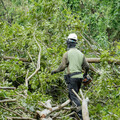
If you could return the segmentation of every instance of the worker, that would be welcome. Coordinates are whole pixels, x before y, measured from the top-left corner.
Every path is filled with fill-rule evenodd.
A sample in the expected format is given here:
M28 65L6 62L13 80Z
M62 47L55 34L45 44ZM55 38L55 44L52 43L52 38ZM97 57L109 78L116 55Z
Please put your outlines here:
M68 87L68 91L69 95L68 95L73 105L77 107L76 112L80 119L82 120L82 113L80 101L73 92L72 90L73 88L75 92L78 93L81 86L82 80L82 79L87 77L87 74L89 70L89 66L87 62L83 53L76 48L76 45L78 41L77 35L75 33L71 33L71 35L70 33L67 39L67 51L68 52L64 53L61 64L60 65L58 68L58 69L52 71L51 74L54 74L65 70L65 74L64 78L66 82ZM84 70L84 73L81 72Z

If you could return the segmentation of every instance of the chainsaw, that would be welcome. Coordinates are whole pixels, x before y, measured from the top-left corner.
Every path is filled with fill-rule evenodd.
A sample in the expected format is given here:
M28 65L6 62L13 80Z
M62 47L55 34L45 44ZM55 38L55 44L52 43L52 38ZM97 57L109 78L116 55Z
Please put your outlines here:
M87 86L92 80L92 79L88 74L87 77L83 78L82 83L85 85L83 86Z

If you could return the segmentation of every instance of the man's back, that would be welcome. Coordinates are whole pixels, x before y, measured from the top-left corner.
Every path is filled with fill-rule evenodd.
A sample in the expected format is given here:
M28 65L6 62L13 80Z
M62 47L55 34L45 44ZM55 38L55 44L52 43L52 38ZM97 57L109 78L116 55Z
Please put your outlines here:
M68 69L70 73L81 72L82 72L82 66L84 55L82 54L83 53L78 50L79 49L74 48L71 48L68 52L68 63L69 61ZM74 77L81 78L84 76L81 74L77 75L72 76Z
M77 43L78 39L77 40L77 35L74 33L70 33L72 34L69 34L67 41L67 50L69 50L65 53L64 53L61 64L59 66L57 69L52 71L51 74L54 74L65 70L65 73L64 78L66 82L68 87L68 91L69 95L68 96L73 104L76 106L77 106L76 111L75 111L81 120L82 120L82 112L80 108L81 108L80 105L81 107L80 101L73 92L72 89L73 89L78 93L81 86L82 80L84 75L85 78L87 75L88 69L89 71L89 66L85 58L84 54L82 54L79 50L78 51L75 47ZM82 69L84 70L84 74L83 76Z

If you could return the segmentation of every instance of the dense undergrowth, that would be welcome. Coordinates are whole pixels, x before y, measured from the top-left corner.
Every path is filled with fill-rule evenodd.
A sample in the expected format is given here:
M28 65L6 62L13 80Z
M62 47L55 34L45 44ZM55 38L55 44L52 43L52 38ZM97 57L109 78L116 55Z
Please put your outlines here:
M78 35L79 42L78 43L77 48L83 52L86 57L97 57L101 58L101 63L97 64L93 63L92 65L97 71L96 73L92 71L89 72L93 79L92 83L85 88L82 85L82 90L90 100L89 104L89 108L90 116L91 120L119 120L120 118L120 66L114 64L108 64L107 60L120 60L120 43L119 39L120 33L120 16L120 7L119 0L111 0L109 1L105 0L99 1L101 0L80 0L35 0L1 0L0 3L0 87L5 86L13 86L17 88L16 90L0 90L0 100L7 99L17 99L17 102L13 103L0 103L4 108L0 108L0 119L5 120L9 116L17 116L13 111L20 114L25 117L30 117L35 118L35 111L43 109L39 104L39 100L43 102L51 98L53 104L59 104L63 102L68 99L67 94L66 86L63 77L64 72L51 76L50 72L58 66L61 60L63 54L66 50L66 39L69 33L74 32ZM25 78L29 69L28 77L36 70L39 50L36 40L37 40L41 47L40 69L35 76L32 77L29 81L29 85L28 89L25 85ZM13 56L17 59L9 60L4 60L3 57L6 56ZM25 58L33 62L23 62L18 60L18 58ZM67 117L65 115L61 115L61 120L71 120ZM28 90L28 95L26 98L24 90ZM17 109L19 106L21 109ZM24 110L21 108L26 108ZM4 109L8 108L9 110Z

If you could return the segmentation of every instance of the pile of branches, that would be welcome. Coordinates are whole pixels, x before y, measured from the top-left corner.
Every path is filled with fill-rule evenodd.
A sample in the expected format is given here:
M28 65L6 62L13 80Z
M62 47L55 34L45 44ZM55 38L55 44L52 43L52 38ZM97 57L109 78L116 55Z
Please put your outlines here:
M75 109L77 109L70 106L71 107L66 107L70 102L70 100L65 101L65 102L60 105L56 105L56 106L51 105L51 100L47 100L45 103L38 101L39 106L43 107L45 109L39 109L35 111L31 111L27 109L19 104L19 99L13 99L5 98L0 100L0 108L11 113L10 116L6 116L7 119L10 120L42 120L49 120L60 119L64 117L68 117L74 114L76 115L76 120L80 120L79 119L76 113L77 112L72 112L71 114L71 111L75 111ZM35 37L35 33L33 34L34 38L34 39L38 46L39 50L38 58L37 63L36 70L29 76L28 77L29 69L27 72L25 80L25 85L27 89L28 87L28 83L31 78L39 71L40 67L41 48L41 47L37 41ZM81 94L82 98L79 97L78 94L76 94L74 90L73 91L80 100L82 103L82 109L83 119L85 120L89 120L89 115L87 107L87 103L88 101L83 95L81 90ZM0 89L9 90L13 90L16 94L20 97L24 97L22 98L27 99L28 95L28 89L24 90L24 94L18 93L15 91L14 90L17 88L11 87L0 87ZM9 107L9 103L11 103L11 102L15 102L16 105L14 109L13 107L12 110L10 105ZM8 59L10 58L5 58ZM23 60L22 58L21 60Z
M79 118L76 113L75 111L76 109L75 107L69 106L70 101L69 99L63 103L62 104L53 106L51 103L51 100L48 100L45 102L44 103L40 101L39 100L38 105L40 105L43 109L36 110L34 113L32 111L28 111L25 107L18 105L16 108L12 109L9 108L9 105L5 104L8 103L15 102L16 104L18 103L17 99L9 99L5 98L7 99L0 100L0 103L3 105L0 105L0 109L1 108L7 111L8 111L16 116L18 117L16 117L6 116L7 120L49 120L62 119L64 117L69 117L73 115L75 116L74 118L75 120L79 120ZM81 98L79 97L77 93L73 90L74 93L79 99L82 103L82 110L83 120L89 120L89 114L87 105L88 99L89 98L85 98L81 90L80 89L81 97ZM0 89L7 90L15 90L15 88L13 87L0 87ZM21 96L25 98L26 100L26 98L27 97L22 94L18 94ZM31 115L33 117L28 117L27 114ZM75 112L72 112L73 111Z

